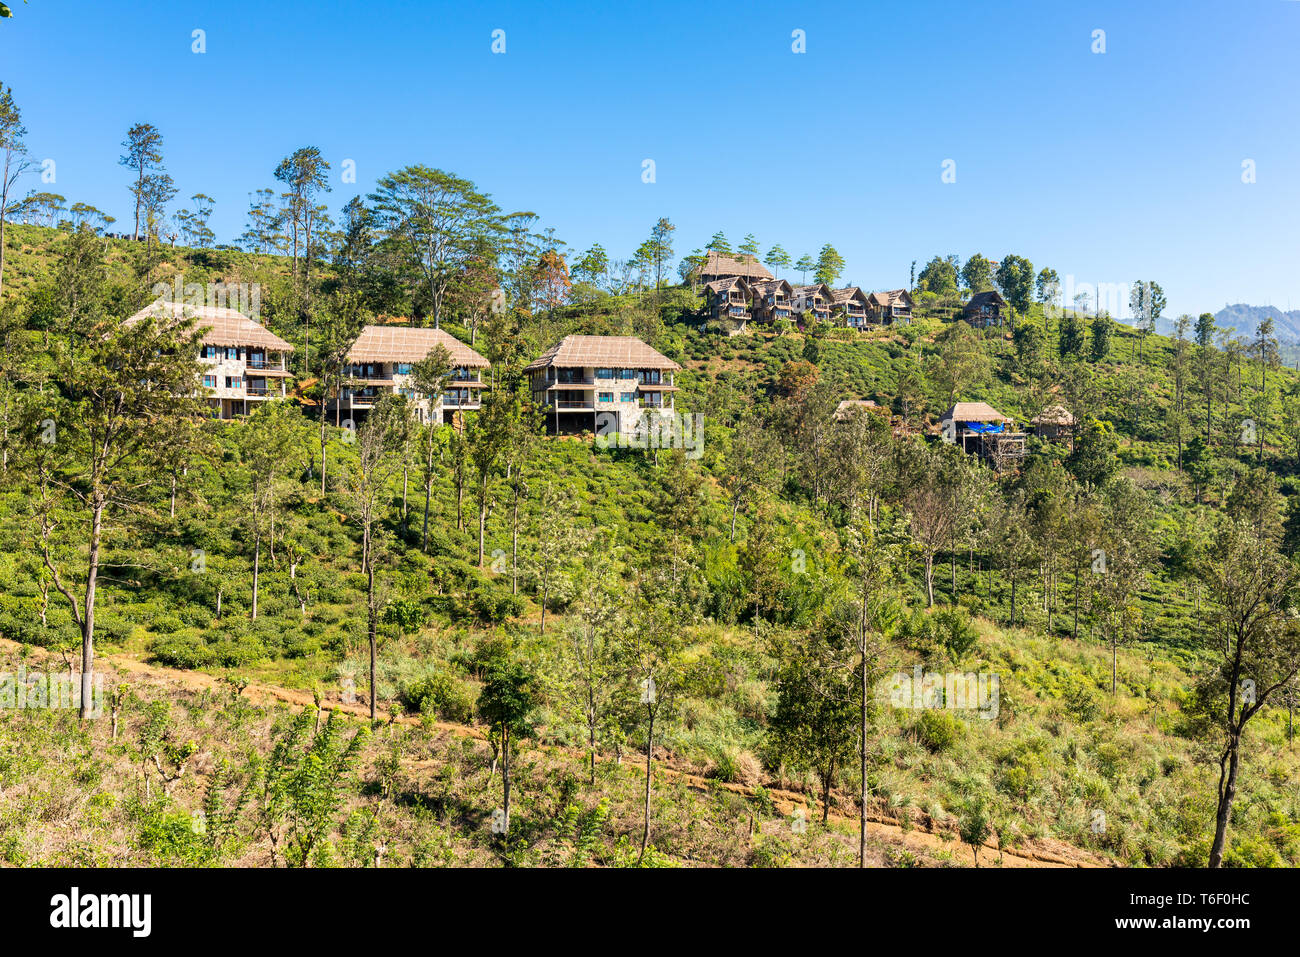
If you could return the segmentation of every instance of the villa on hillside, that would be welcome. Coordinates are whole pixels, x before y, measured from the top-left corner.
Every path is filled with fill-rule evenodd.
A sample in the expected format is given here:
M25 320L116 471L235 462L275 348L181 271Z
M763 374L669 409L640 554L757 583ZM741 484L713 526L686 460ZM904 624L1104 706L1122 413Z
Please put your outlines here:
M1072 440L1074 429L1077 423L1076 417L1062 405L1056 404L1044 408L1040 413L1030 420L1030 425L1036 436L1051 441L1056 441L1068 438Z
M412 400L422 422L453 422L458 412L480 408L482 391L489 386L483 379L483 373L490 368L490 361L443 330L401 326L367 325L349 351L340 393L328 406L337 416L355 420L369 411L380 397L387 393L402 393ZM451 373L446 387L440 395L416 394L412 368L440 345L446 349L451 358Z
M790 319L793 315L790 304L792 286L785 280L776 279L749 284L753 299L752 307L755 320L771 322L780 319Z
M873 292L867 298L867 314L870 321L884 325L896 323L909 323L912 318L914 304L909 292L905 288L880 292Z
M710 250L704 262L695 270L695 276L698 281L706 284L719 279L738 278L758 283L776 278L753 257L743 256L736 258L722 255Z
M829 286L821 283L793 286L790 297L791 310L796 317L806 312L811 313L815 321L829 321L831 314L832 291Z
M1025 456L1026 433L1012 431L1014 424L1012 420L984 402L958 402L940 417L941 434L945 440L958 444L966 453L979 456L999 470L1017 465Z
M710 318L716 321L724 320L739 324L740 330L752 316L751 305L753 293L750 287L744 280L737 277L729 277L711 281L705 285L706 308Z
M987 290L974 295L964 308L960 317L976 328L986 328L994 325L999 326L1003 325L1004 313L1007 304L1004 298L995 290Z
M598 414L614 415L615 432L631 432L647 413L674 411L673 393L678 391L673 376L681 367L637 338L613 336L569 335L525 368L534 402L545 414L547 429L554 434L596 431Z
M867 325L868 309L868 297L859 287L852 286L841 289L831 289L829 303L832 316L852 328L862 328Z
M291 375L287 367L287 356L295 350L292 345L234 309L217 306L194 306L179 302L169 302L161 298L126 320L127 325L138 322L147 316L178 319L192 317L197 320L196 327L203 330L199 360L202 366L199 384L215 418L228 419L248 413L260 402L283 398L287 395L287 381Z

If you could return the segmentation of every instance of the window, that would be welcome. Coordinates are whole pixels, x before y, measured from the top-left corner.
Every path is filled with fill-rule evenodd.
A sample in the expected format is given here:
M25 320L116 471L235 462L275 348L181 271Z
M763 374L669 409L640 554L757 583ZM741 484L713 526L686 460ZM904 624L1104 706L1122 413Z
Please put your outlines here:
M227 359L239 359L239 349L235 346L227 346L225 351Z
M226 376L226 388L238 389L243 387L243 379L239 376Z
M635 392L621 392L621 401L626 403L635 401Z
M217 377L214 375L203 375L203 386L206 388L217 388Z
M397 363L396 370L397 374L405 375L410 374L412 366L410 363Z
M610 379L614 378L614 373L613 369L606 368L596 369L596 377L600 379Z
M620 377L623 379L635 380L637 377L637 371L634 369L622 369Z
M203 358L216 359L218 356L218 351L216 346L208 345L203 347Z
M599 392L599 401L602 403L613 403L613 392Z

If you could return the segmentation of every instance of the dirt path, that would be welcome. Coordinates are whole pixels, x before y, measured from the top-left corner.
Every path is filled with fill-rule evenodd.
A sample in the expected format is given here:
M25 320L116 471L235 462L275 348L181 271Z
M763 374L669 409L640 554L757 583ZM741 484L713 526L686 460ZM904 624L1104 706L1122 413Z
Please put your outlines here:
M990 865L1000 859L1002 867L1094 868L1112 866L1104 858L1062 842L1038 840L1021 847L1000 849L992 841L984 846L981 859ZM960 857L969 850L954 836L945 837L919 822L905 829L895 818L868 812L868 834L893 844L927 852L950 851ZM121 674L150 678L197 692L219 689L224 690L223 679L209 674L151 665L128 653L102 655L97 663L111 665ZM703 793L718 788L753 799L756 787L716 781L660 758L655 764L656 775L677 780ZM313 693L251 681L242 693L245 698L257 704L284 703L296 708L316 707ZM818 819L821 813L812 797L765 780L763 785L777 810L788 817L798 808L804 809L810 821ZM488 735L482 728L450 722L427 722L417 716L400 715L394 720L402 724L423 726L459 737L486 740ZM322 701L322 708L369 719L369 706L335 699ZM38 647L31 647L31 657L56 662L61 669L66 667L60 655ZM830 813L832 822L857 829L858 818ZM427 760L412 760L404 763L413 770L434 770L437 764ZM16 654L24 647L20 643L0 637L0 650ZM563 748L581 759L585 753ZM390 720L386 713L380 720Z

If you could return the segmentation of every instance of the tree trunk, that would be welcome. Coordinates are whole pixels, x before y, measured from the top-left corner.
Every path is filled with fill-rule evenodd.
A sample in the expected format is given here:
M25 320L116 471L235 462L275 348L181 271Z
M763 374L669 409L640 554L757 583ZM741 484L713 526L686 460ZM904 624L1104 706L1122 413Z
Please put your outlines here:
M260 564L260 529L255 535L255 555L253 573L251 619L256 620L258 611L258 596Z
M376 687L377 651L377 631L376 612L374 596L374 575L373 560L367 555L368 597L368 631L370 666L369 692L370 700L370 717L372 722L376 720L377 714ZM367 551L369 534L367 531Z
M1236 791L1236 780L1238 771L1240 738L1239 733L1234 730L1230 736L1227 750L1221 760L1221 777L1216 815L1216 827L1208 865L1212 869L1221 868L1226 839L1226 835Z
M79 719L84 721L91 716L93 684L95 603L100 549L101 545L104 502L97 497L92 509L91 535L88 559L87 582L84 603L82 627L83 637L81 687L81 698L79 708Z
M655 713L652 707L647 707L648 723L646 767L644 794L644 816L643 831L638 861L638 865L644 857L648 844L650 830L653 736Z

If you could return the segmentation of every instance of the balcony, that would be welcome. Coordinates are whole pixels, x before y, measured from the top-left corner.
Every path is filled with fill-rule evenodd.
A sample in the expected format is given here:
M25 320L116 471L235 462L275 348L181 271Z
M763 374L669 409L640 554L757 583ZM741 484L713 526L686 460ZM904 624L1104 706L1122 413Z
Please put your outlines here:
M551 408L563 411L590 411L594 410L594 402L589 400L555 400L550 405Z
M249 369L277 371L282 372L286 371L283 359L271 359L263 357L252 356L247 359L246 366Z

